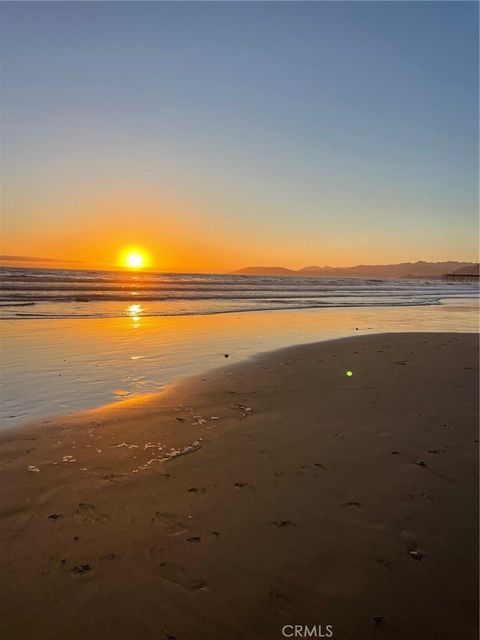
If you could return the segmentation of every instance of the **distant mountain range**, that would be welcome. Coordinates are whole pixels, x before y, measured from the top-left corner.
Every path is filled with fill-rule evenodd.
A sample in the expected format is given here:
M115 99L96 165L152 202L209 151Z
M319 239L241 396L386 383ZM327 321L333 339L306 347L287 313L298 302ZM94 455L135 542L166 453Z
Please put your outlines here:
M350 267L308 266L298 270L293 270L282 267L248 267L237 270L233 273L240 275L281 276L313 276L387 278L438 278L444 273L479 274L479 265L475 263L454 261L444 262L432 262L418 261L413 263L408 263L380 265L359 265Z

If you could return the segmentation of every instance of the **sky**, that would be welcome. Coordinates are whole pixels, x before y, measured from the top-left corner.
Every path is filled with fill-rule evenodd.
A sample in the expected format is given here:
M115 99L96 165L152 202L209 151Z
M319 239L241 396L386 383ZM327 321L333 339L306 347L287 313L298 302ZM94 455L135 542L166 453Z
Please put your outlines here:
M126 245L145 247L151 257L153 269L171 271L227 271L246 266L269 265L297 268L309 265L344 265L411 261L478 260L478 3L468 2L2 2L2 52L2 183L1 254L80 262L86 266L114 266Z

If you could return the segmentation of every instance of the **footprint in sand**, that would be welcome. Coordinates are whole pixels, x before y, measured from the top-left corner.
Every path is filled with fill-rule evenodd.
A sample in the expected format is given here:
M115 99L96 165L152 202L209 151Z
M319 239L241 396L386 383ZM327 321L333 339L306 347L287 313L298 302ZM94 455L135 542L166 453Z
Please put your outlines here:
M162 562L159 566L161 577L165 580L181 586L188 589L193 590L205 591L207 588L207 584L202 580L194 579L190 577L182 566L174 563Z
M275 589L269 591L268 597L271 604L275 606L275 608L286 613L290 613L292 610L292 605L291 598L282 592Z
M71 574L79 575L84 574L90 571L91 571L91 566L88 564L79 564L81 565L77 565L70 570Z
M161 512L156 512L152 521L153 522L155 521L160 523L170 535L179 535L186 532L187 528L185 524L178 520L177 516L173 513Z
M326 470L326 467L320 463L316 463L312 466L308 465L303 465L297 473L301 475L308 475L317 474L318 470L321 469Z
M241 489L249 489L253 490L254 487L248 483L244 482L237 482L233 484L235 485L234 486Z
M388 560L382 558L377 560L378 563L387 568L391 566L391 562Z
M77 518L85 522L102 523L106 522L110 517L108 514L97 513L95 506L90 504L84 503L79 503L78 508L73 515Z
M101 477L102 480L106 480L110 481L115 479L126 475L125 473L117 472L115 473L109 473L102 476Z

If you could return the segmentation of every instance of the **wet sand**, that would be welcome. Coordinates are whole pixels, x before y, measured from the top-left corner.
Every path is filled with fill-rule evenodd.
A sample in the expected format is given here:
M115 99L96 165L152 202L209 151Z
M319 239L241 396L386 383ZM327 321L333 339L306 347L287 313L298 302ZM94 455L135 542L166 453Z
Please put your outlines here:
M9 430L0 435L0 636L8 640L154 640L261 640L288 637L293 625L316 625L317 637L331 625L334 639L395 638L409 640L477 638L478 440L478 338L475 334L382 334L289 348L174 385L158 396Z

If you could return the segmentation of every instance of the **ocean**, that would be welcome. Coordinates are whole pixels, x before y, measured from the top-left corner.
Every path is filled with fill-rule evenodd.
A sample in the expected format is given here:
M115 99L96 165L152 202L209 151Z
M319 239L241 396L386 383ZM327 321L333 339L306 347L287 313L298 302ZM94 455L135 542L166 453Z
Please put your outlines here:
M95 317L100 318L129 316L167 316L289 309L389 306L413 306L434 305L457 299L473 299L479 296L477 283L451 284L438 280L337 278L276 276L272 277L219 274L131 273L127 272L21 268L1 268L0 273L1 282L0 297L0 317L6 319Z

